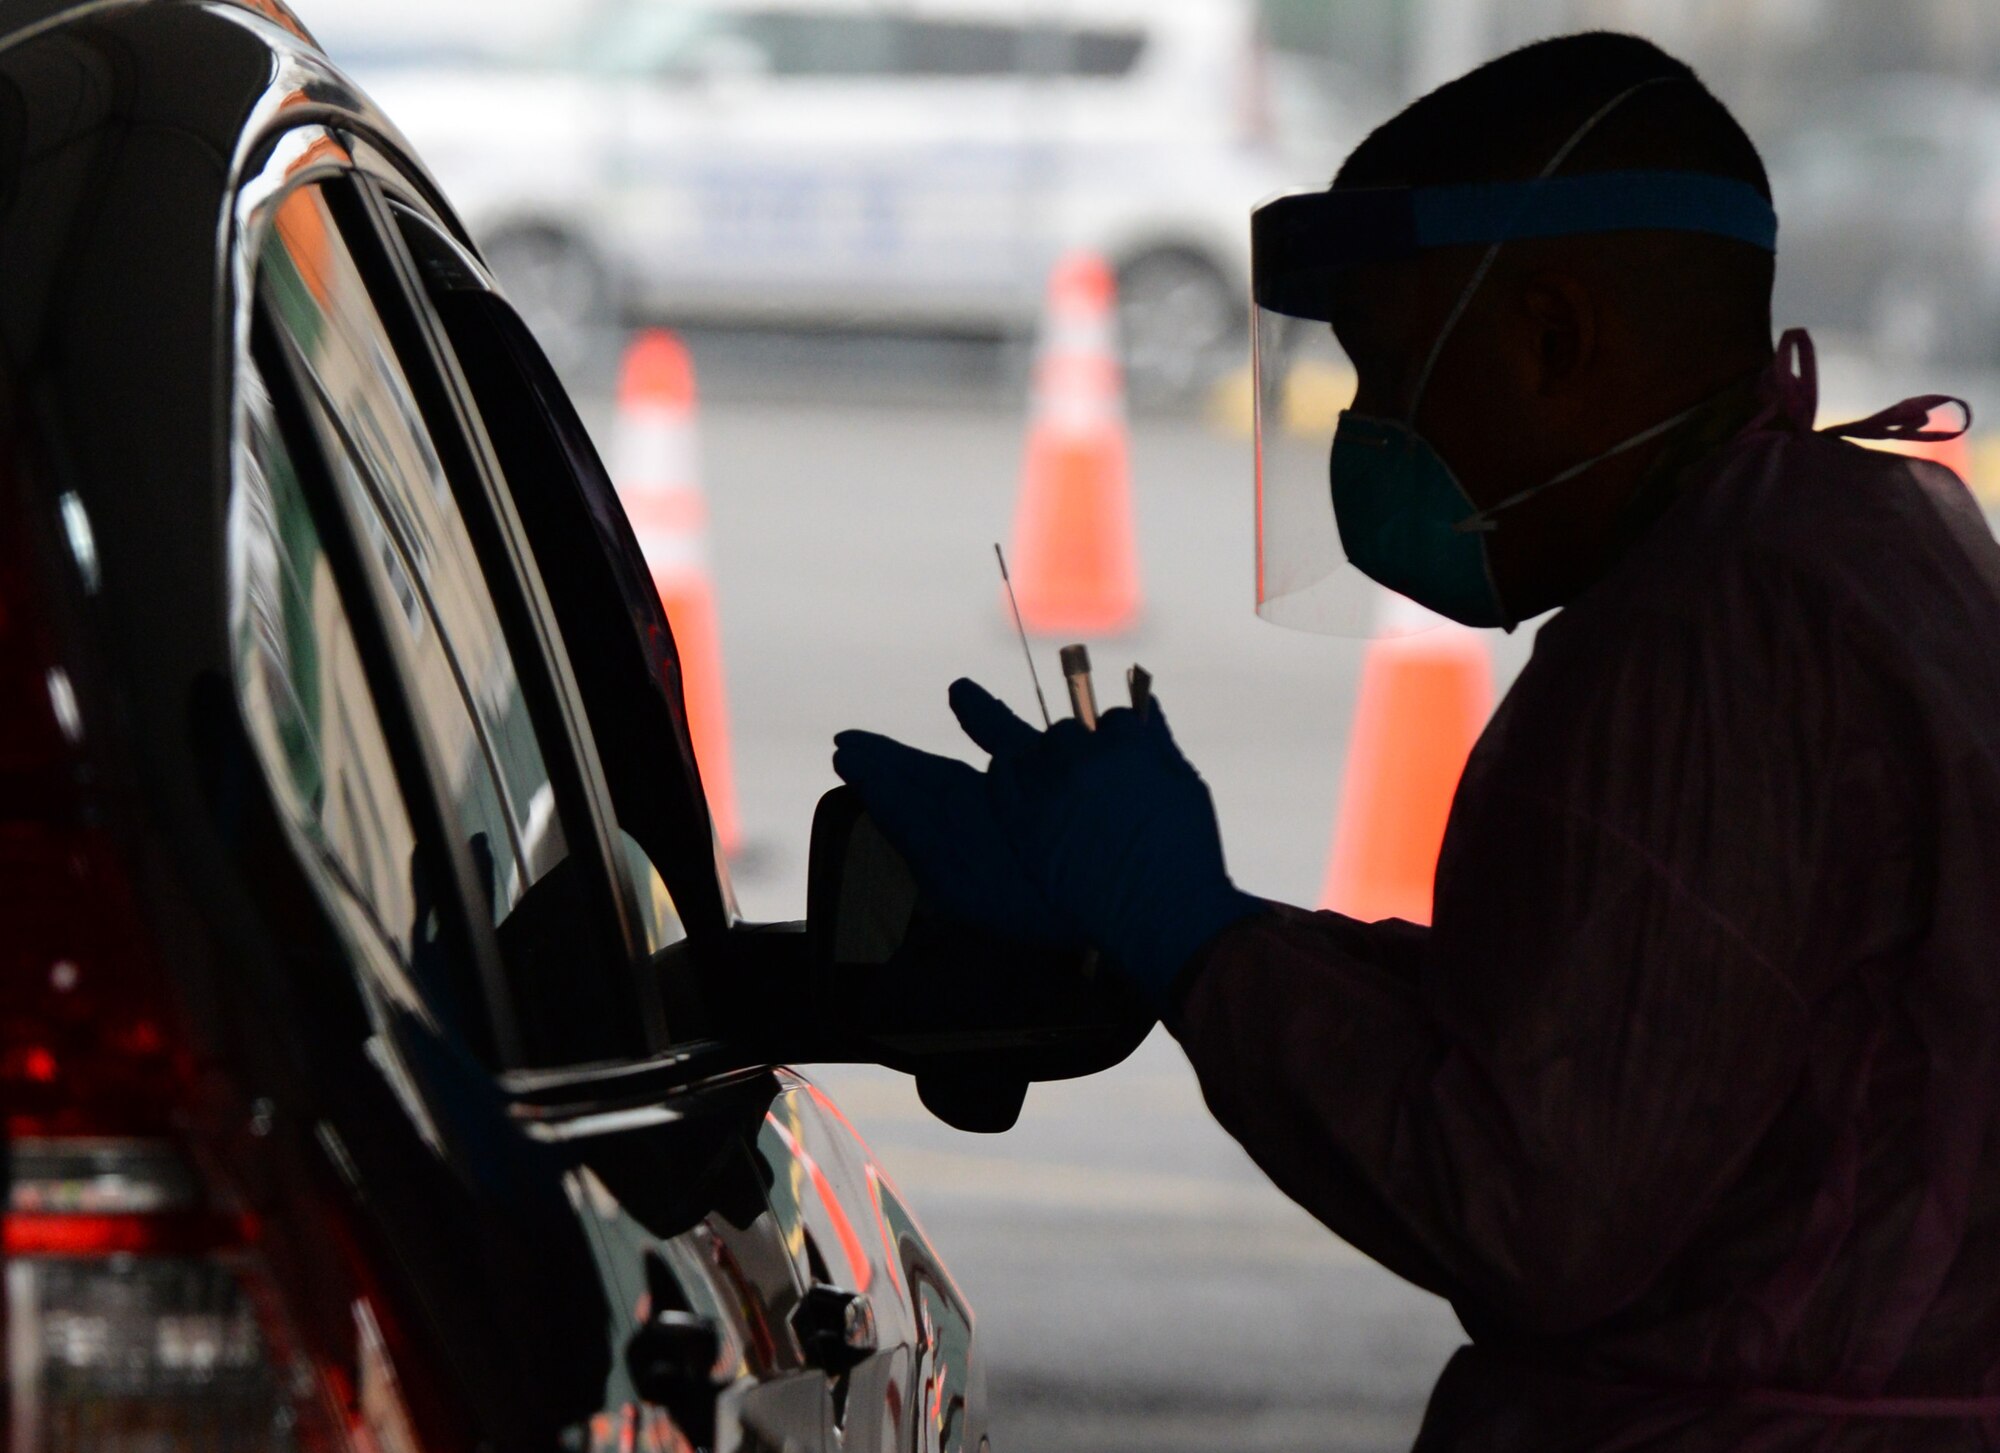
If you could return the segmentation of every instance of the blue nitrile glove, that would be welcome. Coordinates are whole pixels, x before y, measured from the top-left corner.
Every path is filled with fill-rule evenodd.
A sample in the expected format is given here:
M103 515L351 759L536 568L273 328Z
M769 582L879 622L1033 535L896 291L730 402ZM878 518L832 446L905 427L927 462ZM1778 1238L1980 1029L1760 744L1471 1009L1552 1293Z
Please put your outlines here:
M1059 916L1075 922L1156 1009L1166 1009L1174 982L1196 951L1234 922L1266 910L1268 904L1235 888L1227 876L1212 800L1203 780L1177 748L1156 698L1143 716L1123 707L1106 712L1093 733L1071 719L1037 733L977 684L963 679L951 687L950 704L970 737L994 755L986 776L994 815L1037 886Z
M925 897L945 914L1023 942L1051 947L1082 947L1081 928L1057 913L1032 881L993 815L986 775L964 762L927 753L875 733L850 730L835 736L834 771L859 793L873 820L907 861Z

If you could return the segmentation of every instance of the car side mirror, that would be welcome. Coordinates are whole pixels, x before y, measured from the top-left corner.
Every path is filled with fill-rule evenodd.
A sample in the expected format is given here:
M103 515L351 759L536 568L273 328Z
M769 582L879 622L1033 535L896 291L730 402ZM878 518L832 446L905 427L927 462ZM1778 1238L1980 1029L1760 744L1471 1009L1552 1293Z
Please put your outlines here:
M945 916L926 902L908 865L875 824L852 789L838 786L821 799L813 823L804 943L779 951L774 940L797 939L796 929L741 929L739 946L752 950L762 969L745 964L732 978L765 986L758 1006L744 1005L737 1022L776 1025L785 1045L772 1059L882 1064L915 1075L920 1096L935 1115L964 1130L999 1131L1013 1125L1032 1081L1079 1077L1110 1068L1129 1056L1150 1031L1156 1016L1089 952L1051 949L1010 940ZM770 972L779 953L793 962L782 976Z

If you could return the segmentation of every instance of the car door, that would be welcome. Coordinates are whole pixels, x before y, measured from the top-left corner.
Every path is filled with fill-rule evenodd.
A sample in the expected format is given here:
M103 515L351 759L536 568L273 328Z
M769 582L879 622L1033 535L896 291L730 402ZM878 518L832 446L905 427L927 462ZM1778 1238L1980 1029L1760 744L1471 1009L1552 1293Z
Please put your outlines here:
M430 1016L479 1026L455 1055L412 1033L392 1076L440 1154L495 1173L473 1183L500 1222L519 1204L541 1208L544 1239L573 1247L561 1274L604 1310L587 1343L611 1349L575 1374L596 1380L589 1407L565 1425L568 1446L613 1448L705 1445L812 1453L826 1445L833 1385L805 1356L794 1318L804 1290L764 1191L776 1172L757 1155L757 1131L777 1084L759 1067L679 1075L656 960L686 946L686 924L651 852L618 825L570 670L497 464L378 188L353 171L295 187L273 204L256 262L261 366L325 482L325 496L352 546L346 592L379 633L378 675L408 720L452 871L433 897L455 888L474 944L475 971L448 976L414 954L412 1003L450 1003ZM634 1346L664 1310L705 1328L712 1356L663 1395L635 1369ZM579 1412L574 1385L560 1405ZM329 138L322 165L341 154Z
M762 1132L767 1158L786 1173L773 1184L770 1200L803 1276L814 1286L863 1300L877 1323L877 1347L836 1386L838 1417L846 1450L913 1448L925 1453L982 1447L974 1422L984 1401L979 1369L973 1357L973 1315L896 1189L832 1099L802 1075L780 1071L781 1096L769 1109Z
M416 1446L413 1430L479 1428L499 1449L541 1445L598 1406L615 1360L607 1305L584 1232L564 1196L560 1159L515 1131L489 1068L513 1037L488 972L496 963L487 899L474 881L467 826L495 824L491 799L469 816L446 750L454 743L428 729L396 631L434 632L405 556L383 557L337 473L346 445L329 445L334 420L298 382L296 342L311 348L312 314L297 299L330 292L321 207L308 197L274 205L258 231L272 238L234 360L228 579L235 706L275 808L277 843L248 811L243 835L267 857L287 844L337 932L328 945L281 873L252 866L248 884L275 920L285 977L263 989L266 1013L305 1016L296 1074L310 1089L287 1103L312 1115L312 1137L345 1212L335 1245L298 1249L301 1284L313 1283L312 1255L362 1266L352 1320L369 1331L354 1385L380 1446ZM320 134L285 160L322 167L336 145ZM350 433L386 416L369 406L339 410ZM212 750L230 754L224 718L208 713Z
M261 760L282 833L336 928L335 954L320 953L314 927L271 873L253 882L289 940L277 1000L306 1019L297 1074L312 1092L285 1100L293 1111L309 1105L314 1135L351 1229L330 1246L294 1247L289 1226L273 1227L272 1243L300 1286L316 1283L311 1257L361 1264L351 1321L366 1330L352 1385L372 1384L364 1417L382 1447L413 1447L441 1421L512 1430L495 1447L529 1447L597 1407L615 1352L604 1327L610 1315L584 1237L562 1195L554 1159L514 1133L481 1062L494 1038L482 1019L461 900L442 890L451 873L437 803L426 791L403 699L385 676L368 606L352 589L350 537L325 507L327 472L273 358L238 360L229 564L230 634L238 711L253 755ZM244 833L267 851L275 845L252 827Z
M546 363L479 263L418 205L390 204L504 470L519 483L513 492L572 661L618 821L653 857L686 916L689 937L654 957L666 1002L669 1054L579 1077L548 1076L522 1086L541 1135L593 1135L598 1194L620 1202L629 1221L669 1246L691 1244L674 1233L692 1207L741 1195L737 1161L709 1157L730 1135L747 1135L754 1169L802 1295L790 1311L767 1296L769 1336L819 1367L833 1425L843 1449L976 1449L980 1400L971 1351L971 1313L883 1170L826 1097L795 1073L743 1077L740 1053L708 1039L711 990L757 993L735 982L729 942L743 933L714 887L725 878L700 799L666 620L617 495ZM657 1172L666 1155L648 1137L687 1142L678 1157L716 1177L716 1191L694 1196ZM620 1143L619 1116L670 1116ZM833 1336L847 1318L866 1324L873 1334L843 1348ZM728 1238L727 1210L698 1235ZM723 1070L703 1089L693 1068L706 1062Z

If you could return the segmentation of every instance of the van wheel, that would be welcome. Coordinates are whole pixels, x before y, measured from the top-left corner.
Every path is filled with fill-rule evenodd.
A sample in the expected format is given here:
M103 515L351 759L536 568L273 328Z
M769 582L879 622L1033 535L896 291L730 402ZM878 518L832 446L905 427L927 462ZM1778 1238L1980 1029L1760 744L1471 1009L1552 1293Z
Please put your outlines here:
M609 368L613 325L618 321L607 274L588 245L558 228L527 225L500 232L484 243L483 254L506 296L532 332L555 369L572 385L592 378L599 369Z
M1197 253L1182 249L1163 249L1137 254L1118 268L1118 322L1128 389L1134 404L1148 408L1173 408L1201 401L1216 382L1247 360L1246 303L1217 266Z

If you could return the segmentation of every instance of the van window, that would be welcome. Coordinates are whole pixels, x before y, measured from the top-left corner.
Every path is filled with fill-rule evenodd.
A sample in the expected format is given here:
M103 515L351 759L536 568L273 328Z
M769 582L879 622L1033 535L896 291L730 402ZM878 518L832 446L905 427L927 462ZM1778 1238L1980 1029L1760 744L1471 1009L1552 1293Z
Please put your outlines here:
M616 0L588 25L580 41L579 58L587 69L618 75L651 75L666 79L695 80L718 71L787 78L881 76L894 70L894 35L890 19L879 15L780 8L734 11L648 0Z
M1082 29L1071 32L1068 69L1071 74L1082 77L1113 78L1125 75L1133 70L1145 46L1145 36L1137 30Z
M790 79L1007 77L1023 74L1028 26L1001 20L928 18L783 6L732 11L646 0L619 0L592 22L581 41L580 56L586 68L616 74L692 79L720 70ZM1117 75L1129 70L1143 43L1137 31L1076 31L1068 68L1078 75Z
M896 47L897 72L911 78L1004 76L1021 73L1024 31L1019 27L987 23L929 20L911 20L897 24Z
M763 56L768 74L779 77L862 77L889 74L894 68L895 30L889 18L865 13L840 13L776 9L743 14L737 21L736 32Z

